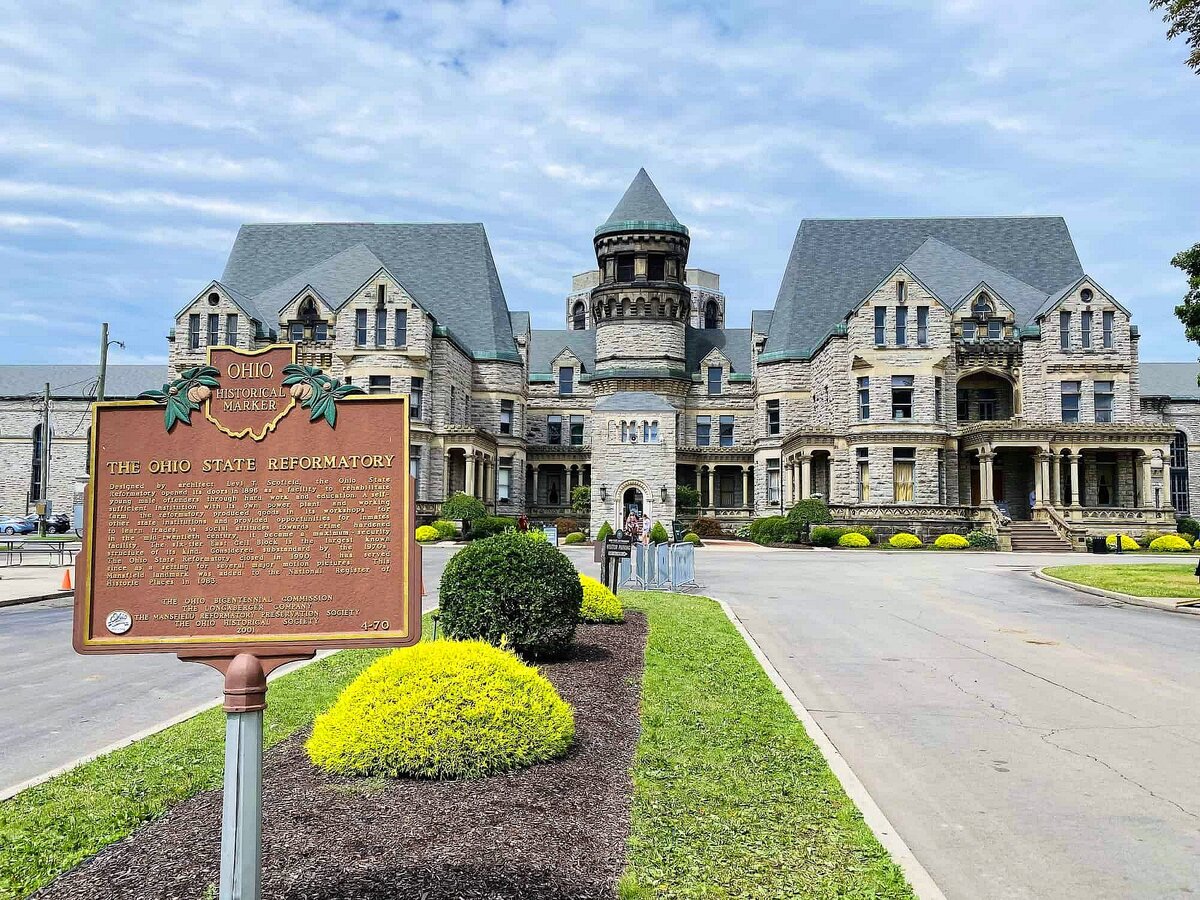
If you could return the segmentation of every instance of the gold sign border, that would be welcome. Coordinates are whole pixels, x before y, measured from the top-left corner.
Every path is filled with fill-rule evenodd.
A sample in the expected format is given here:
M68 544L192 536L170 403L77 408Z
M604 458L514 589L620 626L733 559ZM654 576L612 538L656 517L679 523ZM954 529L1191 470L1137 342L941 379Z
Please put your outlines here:
M98 502L95 477L99 434L98 420L100 409L149 407L161 410L161 405L155 400L130 400L93 402L91 418L89 483L87 490L88 526L85 531L81 553L83 560L80 579L83 583L82 622L74 625L78 639L77 650L100 649L115 651L126 649L135 652L141 645L159 652L175 652L177 648L204 647L217 651L228 646L251 645L298 645L306 647L376 642L376 646L392 646L378 643L388 640L387 635L397 635L400 642L412 642L412 626L410 609L412 605L411 546L415 533L415 494L411 480L405 482L406 507L400 529L403 534L401 578L403 582L402 611L402 629L385 632L337 632L333 633L132 638L92 638L93 578L95 563L93 534ZM337 402L402 401L403 414L401 455L403 463L401 478L410 479L410 435L409 396L401 394L350 394Z
M296 404L296 399L289 394L289 402L276 417L268 422L260 433L255 433L252 426L236 432L225 427L211 413L212 396L206 400L204 406L204 416L220 431L233 438L238 439L250 435L254 441L262 441L268 433L273 432L278 424ZM257 356L279 349L289 349L291 356L291 364L296 364L295 344L273 344L257 350L247 351L227 345L211 346L207 348L207 364L212 365L212 350L231 350L241 356Z

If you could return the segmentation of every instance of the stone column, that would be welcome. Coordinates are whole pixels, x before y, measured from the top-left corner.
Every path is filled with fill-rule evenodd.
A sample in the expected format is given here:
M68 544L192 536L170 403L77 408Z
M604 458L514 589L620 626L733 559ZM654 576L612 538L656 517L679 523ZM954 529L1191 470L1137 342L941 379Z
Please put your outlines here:
M473 453L465 456L465 493L473 497L476 496L475 489L475 467L476 461Z
M743 506L748 507L753 507L753 498L750 492L750 470L749 466L743 466L742 470L743 480Z
M1057 453L1050 453L1050 493L1051 491L1050 504L1057 508L1061 506L1061 497L1062 495L1060 481L1060 455Z
M805 453L801 455L801 500L806 499L812 495L812 454Z
M714 465L709 468L708 476L709 488L709 501L711 508L715 510L717 507L717 497L715 491L715 472L716 466Z
M1038 453L1035 482L1035 506L1042 506L1047 504L1046 494L1049 481L1049 473L1050 455L1048 451L1044 450Z
M539 467L536 463L531 466L532 478L531 480L532 486L529 499L526 505L533 506L538 504L538 473Z
M785 509L790 508L793 498L793 487L794 465L789 458L785 458L783 477L783 481L781 492L783 499L783 504Z
M981 450L979 454L980 462L980 499L981 505L989 505L994 503L992 462L995 454L989 450Z
M1144 451L1142 455L1141 465L1143 490L1141 500L1141 507L1149 508L1153 506L1153 478L1151 464L1152 460L1152 456L1150 452Z
M453 492L452 469L451 471L452 455L448 449L444 455L444 467L443 471L444 475L445 495L448 499Z
M1072 452L1069 457L1070 463L1071 504L1072 508L1078 509L1082 506L1080 494L1080 475L1079 466L1081 458L1081 454Z

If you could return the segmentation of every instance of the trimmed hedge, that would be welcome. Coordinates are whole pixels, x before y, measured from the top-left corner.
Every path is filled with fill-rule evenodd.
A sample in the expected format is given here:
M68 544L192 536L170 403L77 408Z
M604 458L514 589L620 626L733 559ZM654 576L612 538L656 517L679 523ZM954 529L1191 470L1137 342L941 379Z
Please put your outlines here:
M1185 552L1192 549L1192 545L1186 538L1174 534L1170 535L1164 535L1152 541L1149 546L1150 550L1156 552Z
M437 528L428 525L417 527L415 534L415 538L420 543L428 542L440 539L440 534Z
M440 519L433 522L431 527L435 528L438 532L441 539L452 539L458 536L458 527L455 522L444 519Z
M564 539L564 544L575 544L584 542L585 536L580 532L573 532L566 535Z
M352 682L328 711L318 716L305 746L312 763L325 771L345 775L435 778L475 778L524 767L566 754L574 737L573 713L548 680L513 655L480 641L436 641L398 650L376 661Z
M970 545L969 541L964 537L955 533L945 533L936 538L933 545L936 550L959 550L968 548Z
M874 528L868 525L851 525L844 530L848 533L857 533L867 538L870 543L875 543L876 535Z
M971 531L965 536L968 543L972 548L984 550L998 550L998 542L995 536L983 531Z
M583 599L579 615L580 621L591 623L620 623L624 621L623 607L614 593L599 581L581 573L579 579L583 592Z
M913 534L905 532L900 532L890 538L889 543L893 548L902 549L914 549L922 547L923 544L919 537Z
M462 492L456 492L442 504L441 514L443 519L472 522L487 515L486 507L480 500Z
M749 538L758 544L794 543L798 541L798 528L785 516L770 516L753 520L749 527Z
M683 541L690 543L697 546L701 544L701 539L699 535L694 532L689 532L683 536Z
M548 543L531 541L517 531L505 532L473 543L456 554L446 564L440 587L440 621L448 637L458 639L481 639L498 646L503 641L524 655L550 655L561 653L572 642L583 593L571 561Z
M848 533L848 529L835 526L813 525L809 533L809 539L813 546L830 547L837 546L841 538Z
M1124 551L1136 551L1142 549L1133 538L1125 534L1121 534L1121 546ZM1111 550L1116 548L1117 535L1108 535L1105 539L1106 544Z
M866 536L860 533L851 531L844 534L838 539L838 545L842 547L855 548L861 548L870 546L871 542Z
M1155 530L1148 530L1136 538L1140 548L1147 548L1156 540L1167 533Z
M472 522L470 536L472 540L481 540L503 532L507 530L513 530L517 528L517 521L511 517L485 516Z
M602 541L613 534L613 530L611 524L605 520L601 525L596 535L596 541Z
M797 502L788 513L788 519L799 528L806 523L810 525L827 524L832 521L832 517L824 500L817 498L809 498Z
M650 543L667 543L670 539L666 529L661 522L656 521L651 528L649 534Z
M1184 516L1177 519L1177 528L1180 533L1192 536L1193 539L1200 538L1200 521L1190 517Z

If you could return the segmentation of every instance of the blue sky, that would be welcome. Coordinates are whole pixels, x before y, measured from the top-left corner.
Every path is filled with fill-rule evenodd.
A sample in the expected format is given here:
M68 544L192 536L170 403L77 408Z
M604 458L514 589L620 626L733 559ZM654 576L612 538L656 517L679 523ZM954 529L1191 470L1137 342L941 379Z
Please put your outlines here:
M506 3L64 2L0 4L0 363L93 362L103 319L126 345L113 362L160 362L172 314L220 272L239 223L254 221L482 221L486 225L511 309L530 309L537 327L562 327L562 303L572 274L593 265L590 236L643 164L693 236L691 264L720 272L733 325L747 325L751 308L771 307L801 217L1060 214L1066 217L1086 270L1131 308L1142 330L1142 359L1195 359L1172 312L1186 285L1168 259L1200 238L1200 79L1183 65L1184 44L1167 42L1159 16L1138 0L961 0L779 3Z

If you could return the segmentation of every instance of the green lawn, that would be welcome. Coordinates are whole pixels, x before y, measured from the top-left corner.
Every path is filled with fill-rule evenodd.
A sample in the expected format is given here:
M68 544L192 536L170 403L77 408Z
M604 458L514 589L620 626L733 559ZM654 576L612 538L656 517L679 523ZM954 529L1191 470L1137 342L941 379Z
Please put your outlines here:
M1051 567L1044 570L1047 574L1072 582L1142 597L1168 597L1173 598L1200 597L1200 584L1195 575L1196 568L1194 564L1130 564L1126 565L1086 565Z
M635 787L628 864L619 895L624 898L912 898L902 873L875 838L791 710L718 605L705 598L673 594L621 592L626 607L645 610L651 622L643 694L643 727L634 770Z

